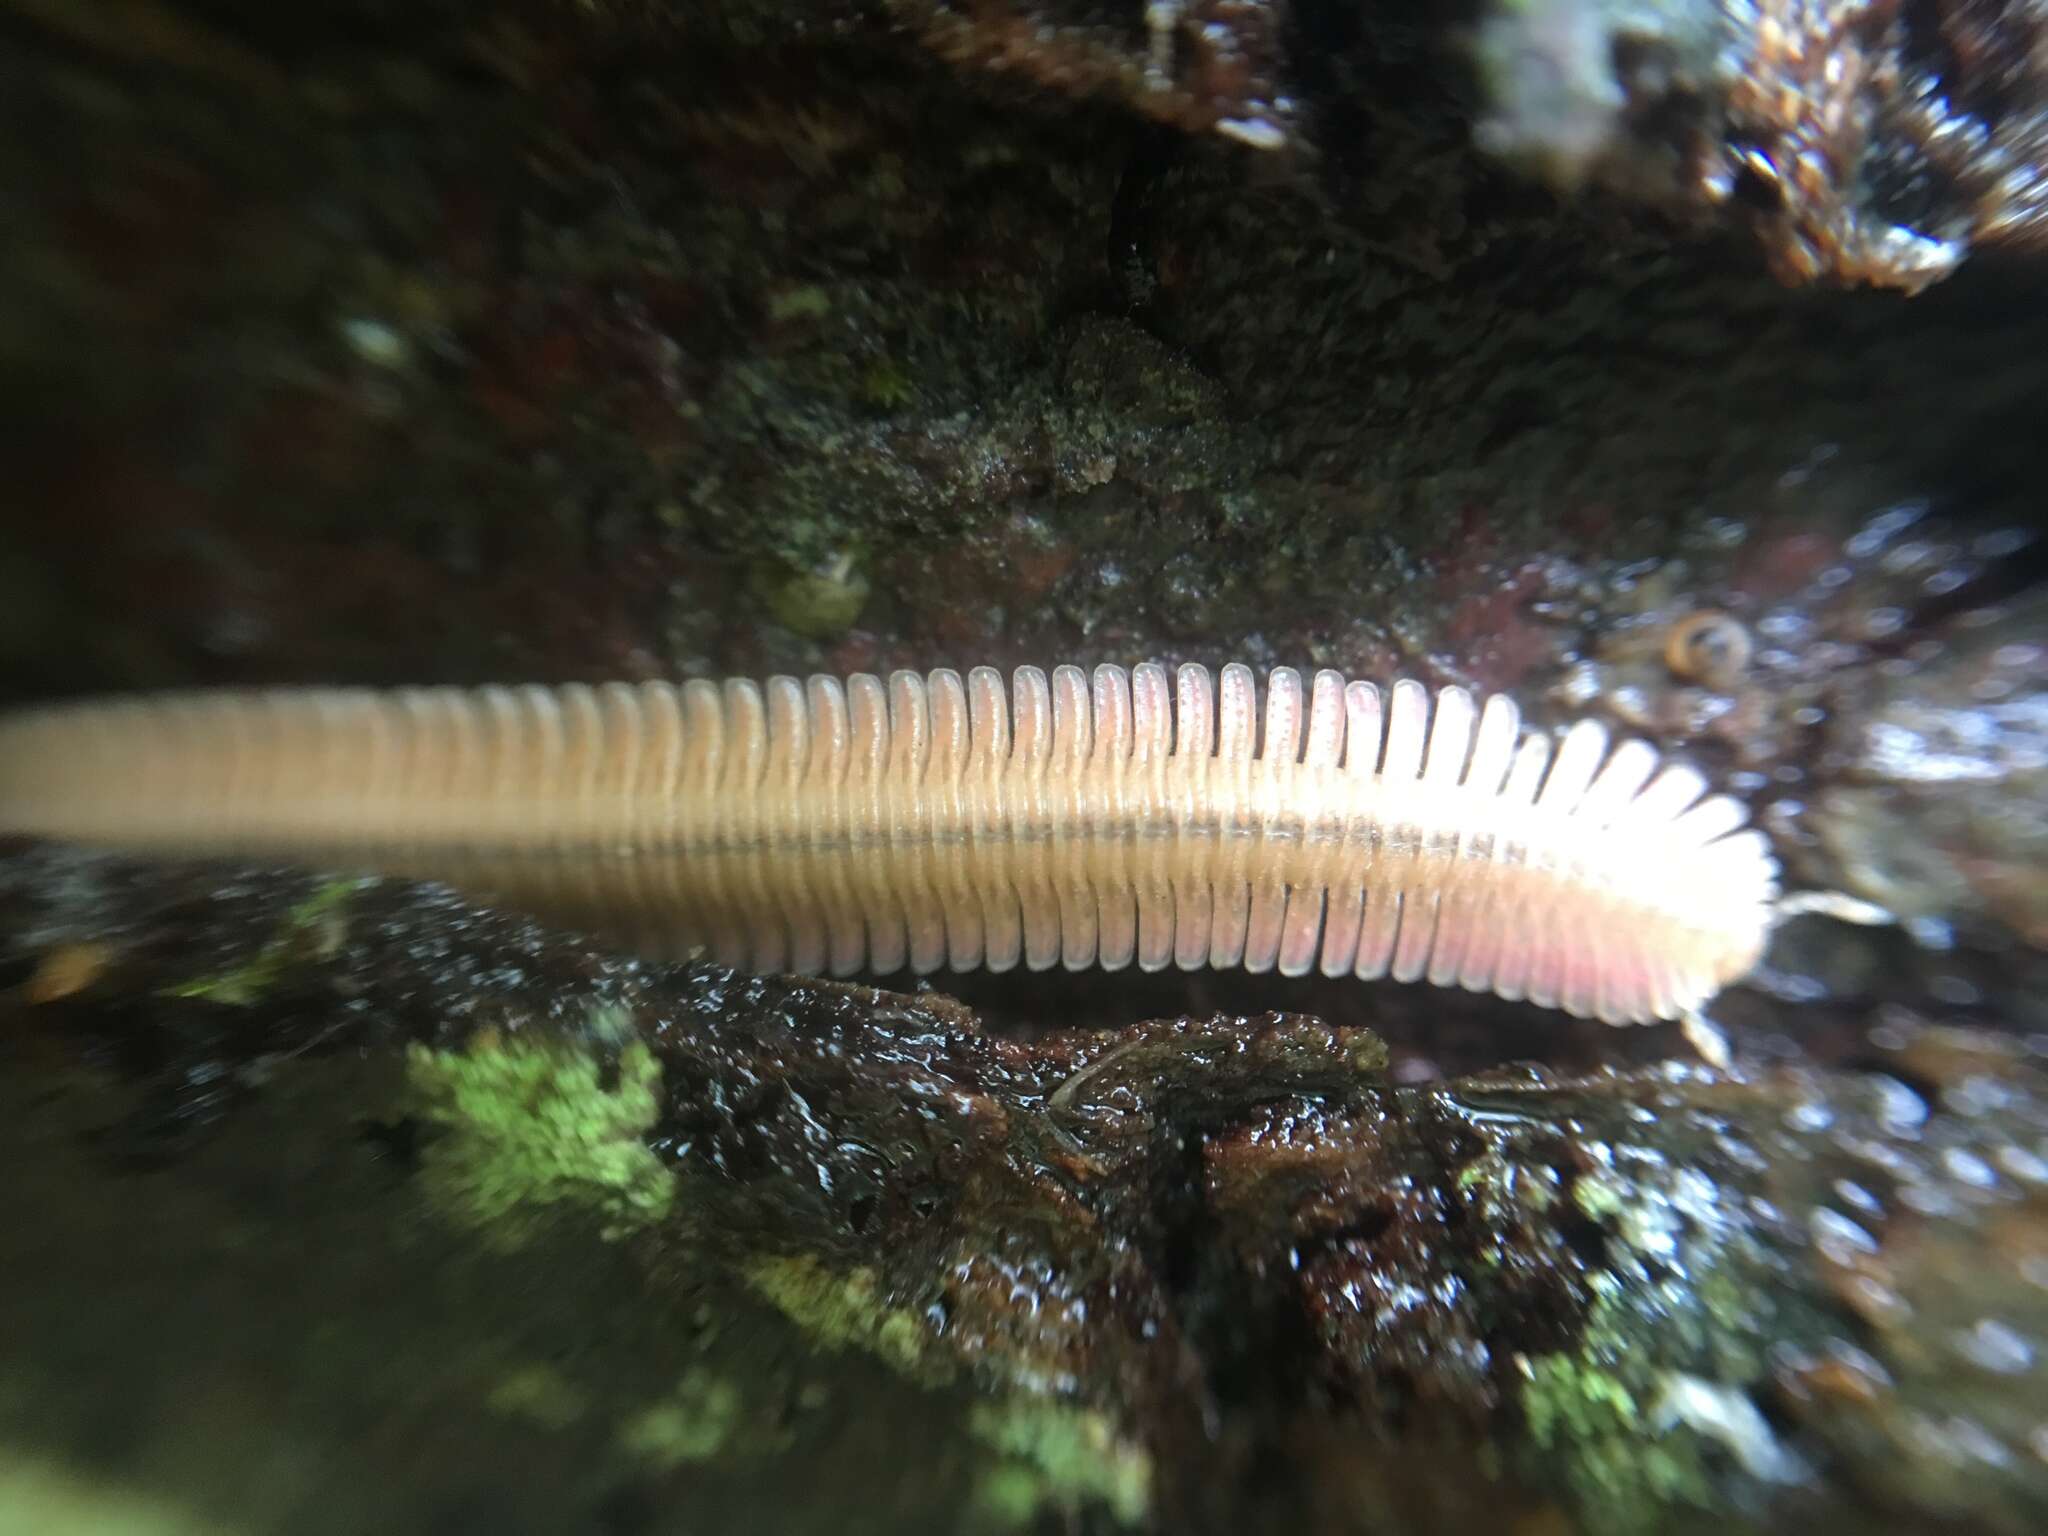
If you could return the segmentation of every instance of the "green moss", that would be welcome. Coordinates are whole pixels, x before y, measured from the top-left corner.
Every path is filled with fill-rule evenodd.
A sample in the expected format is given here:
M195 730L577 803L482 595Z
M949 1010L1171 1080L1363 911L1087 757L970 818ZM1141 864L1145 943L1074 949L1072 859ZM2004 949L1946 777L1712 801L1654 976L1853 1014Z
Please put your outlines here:
M673 1204L674 1178L643 1142L661 1107L661 1068L645 1045L634 1041L620 1052L615 1083L605 1084L599 1061L585 1049L563 1041L477 1038L459 1053L414 1046L408 1055L408 1075L417 1113L446 1132L426 1149L424 1171L431 1197L439 1207L479 1227L510 1248L521 1245L538 1210L558 1204L580 1204L600 1213L606 1237L619 1237L663 1218Z
M904 409L916 399L916 389L911 376L903 366L889 359L878 359L866 368L860 378L857 394L860 403L877 412L886 413Z
M1747 1230L1722 1207L1731 1196L1706 1180L1629 1178L1610 1171L1576 1178L1569 1195L1580 1213L1600 1224L1607 1243L1608 1266L1589 1277L1591 1298L1580 1336L1570 1350L1530 1360L1520 1403L1535 1475L1570 1493L1584 1527L1599 1534L1663 1528L1679 1510L1726 1511L1730 1467L1768 1486L1795 1476L1798 1461L1749 1402L1749 1388L1765 1371L1763 1340L1790 1326L1795 1337L1805 1324L1773 1311L1763 1279L1763 1259Z
M1523 1409L1532 1440L1547 1450L1554 1450L1575 1440L1611 1432L1632 1433L1639 1422L1639 1411L1632 1392L1612 1374L1590 1367L1571 1357L1553 1356L1534 1363L1523 1396Z
M486 1403L492 1411L506 1417L520 1419L546 1429L561 1430L580 1420L589 1407L587 1394L552 1367L538 1362L509 1370L491 1390Z
M250 1006L261 1000L292 965L302 959L328 960L338 953L346 935L345 903L366 883L359 878L329 880L289 911L278 930L247 963L216 976L201 978L166 989L165 995L178 998L197 998L237 1006Z
M745 1268L746 1277L753 1287L821 1344L834 1349L863 1348L911 1380L931 1385L945 1380L953 1374L948 1360L936 1350L926 1323L910 1310L889 1306L879 1298L875 1273L865 1268L837 1272L808 1255L757 1259Z
M1030 1523L1041 1511L1054 1510L1070 1517L1089 1504L1102 1504L1120 1524L1133 1527L1144 1520L1150 1507L1151 1462L1142 1450L1119 1437L1106 1415L1069 1404L1029 1397L979 1406L970 1413L969 1432L1000 1453L1003 1459L984 1472L977 1486L977 1501L990 1520L1012 1529Z
M1592 1363L1582 1357L1552 1356L1535 1362L1521 1399L1530 1437L1538 1448L1562 1459L1568 1484L1579 1498L1582 1517L1591 1529L1620 1532L1657 1528L1659 1511L1675 1503L1706 1504L1710 1488L1696 1440L1688 1434L1663 1432L1647 1417L1637 1394L1618 1372Z
M59 1464L16 1452L0 1452L0 1530L34 1532L41 1536L198 1536L202 1532L228 1536L239 1527L222 1524L217 1518L189 1514L172 1503L110 1485L103 1473L74 1473Z
M737 1384L724 1376L696 1368L685 1374L674 1394L630 1417L621 1427L621 1443L628 1452L666 1470L688 1463L708 1460L725 1449L733 1437L744 1398Z
M1587 1175L1577 1179L1572 1183L1571 1192L1574 1203L1585 1217L1597 1221L1603 1221L1615 1217L1623 1208L1622 1191L1611 1182L1596 1175Z
M767 308L771 322L782 323L802 319L820 319L832 311L832 297L825 288L815 285L805 285L779 291L769 298Z
M813 640L833 640L856 623L871 589L852 552L840 551L807 570L796 571L778 562L763 562L753 570L751 587L780 625Z

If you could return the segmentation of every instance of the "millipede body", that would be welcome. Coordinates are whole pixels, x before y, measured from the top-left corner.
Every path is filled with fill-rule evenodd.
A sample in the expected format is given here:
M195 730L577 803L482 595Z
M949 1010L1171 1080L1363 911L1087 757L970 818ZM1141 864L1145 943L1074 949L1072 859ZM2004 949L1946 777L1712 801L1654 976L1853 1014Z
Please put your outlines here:
M430 878L667 956L703 949L736 966L833 974L1011 967L1233 966L1452 984L1620 1023L1678 1016L1754 965L1769 925L1777 872L1761 834L1693 771L1585 720L1557 740L1523 731L1513 701L1398 681L1390 689L1279 668L1260 693L1248 668L1019 668L1007 688L996 670L712 683L191 693L52 706L0 719L0 828L131 850L256 856Z

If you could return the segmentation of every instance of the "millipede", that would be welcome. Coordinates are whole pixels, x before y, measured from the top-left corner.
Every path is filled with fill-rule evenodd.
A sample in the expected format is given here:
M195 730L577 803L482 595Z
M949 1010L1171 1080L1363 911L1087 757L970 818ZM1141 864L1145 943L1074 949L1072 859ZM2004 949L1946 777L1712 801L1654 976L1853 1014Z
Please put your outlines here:
M1146 665L966 672L587 685L193 692L49 705L0 719L0 829L140 852L248 856L429 879L667 958L701 953L752 970L846 974L1026 967L1212 967L1432 982L1620 1023L1680 1017L1755 965L1772 921L1778 871L1763 835L1695 770L1583 719L1556 737L1526 729L1510 697L1274 669L1262 692L1249 668Z

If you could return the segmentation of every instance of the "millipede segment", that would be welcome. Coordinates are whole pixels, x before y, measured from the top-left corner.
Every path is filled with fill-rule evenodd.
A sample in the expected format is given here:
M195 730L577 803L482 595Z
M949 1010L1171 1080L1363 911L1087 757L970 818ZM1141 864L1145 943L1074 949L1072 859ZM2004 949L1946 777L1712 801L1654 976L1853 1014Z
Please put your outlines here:
M1748 969L1761 952L1777 875L1762 835L1694 772L1583 721L1557 741L1523 731L1512 700L1398 681L1387 691L1328 672L1272 671L1262 697L1247 667L1019 668L1007 687L995 670L670 684L216 693L61 706L0 720L0 827L122 848L270 856L433 878L667 955L703 947L733 965L803 972L1225 966L1451 984L1617 1022L1674 1017Z

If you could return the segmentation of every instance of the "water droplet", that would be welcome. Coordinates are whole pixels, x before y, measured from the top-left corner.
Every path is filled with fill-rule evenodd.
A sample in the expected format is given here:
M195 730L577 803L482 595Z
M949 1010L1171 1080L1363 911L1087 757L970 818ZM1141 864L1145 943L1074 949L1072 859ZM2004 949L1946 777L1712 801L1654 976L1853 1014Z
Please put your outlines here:
M1865 559L1881 550L1890 539L1923 516L1927 509L1926 503L1904 502L1876 515L1844 545L1846 552L1854 559Z
M1967 1456L1988 1465L2003 1466L2011 1464L2012 1456L2005 1444L1981 1425L1973 1421L1956 1417L1949 1420L1943 1427L1945 1440L1958 1456Z
M2023 1182L2037 1184L2048 1183L2048 1162L2025 1148L2011 1143L2000 1147L1994 1155L1998 1164L2007 1174Z
M1924 590L1933 595L1946 595L1964 586L1974 573L1969 567L1949 567L1935 573L1923 582Z
M1902 1186L1896 1196L1898 1203L1920 1215L1932 1218L1949 1218L1960 1214L1959 1202L1944 1188L1931 1183L1915 1183Z
M1996 1187L1997 1181L1996 1172L1981 1158L1963 1148L1949 1148L1942 1155L1943 1166L1950 1176L1963 1183L1979 1189Z
M1881 569L1890 574L1906 574L1935 558L1937 552L1934 547L1923 541L1916 540L1901 544L1887 553L1879 563Z
M1929 1113L1927 1102L1910 1087L1894 1078L1880 1076L1874 1080L1880 1095L1878 1113L1885 1130L1892 1136L1911 1135L1924 1125ZM1873 1041L1877 1033L1874 1029L1872 1035Z
M1951 951L1955 946L1955 933L1951 924L1939 918L1931 916L1921 916L1909 919L1904 926L1912 939L1924 949L1941 952Z
M1912 1308L1893 1290L1874 1277L1867 1275L1858 1275L1851 1282L1851 1292L1854 1302L1867 1317L1879 1323L1901 1325L1911 1317Z
M1994 531L1980 536L1972 543L1971 552L1982 559L2000 559L2016 553L2028 547L2034 540L2033 532L2018 527Z
M1878 1250L1877 1242L1864 1228L1839 1212L1821 1206L1812 1211L1809 1217L1809 1229L1816 1246L1829 1262L1846 1267L1855 1263L1859 1258L1874 1255Z
M1944 973L1931 978L1928 984L1929 993L1936 1000L1948 1005L1961 1007L1976 1004L1982 995L1976 986L1960 976Z
M410 358L411 348L405 337L387 323L368 317L351 317L340 321L340 328L344 341L363 361L377 367L394 370L404 367Z
M1866 1039L1875 1048L1887 1051L1902 1050L1912 1039L1914 1029L1909 1023L1880 1016L1879 1020L1866 1031Z
M1835 1117L1831 1108L1820 1100L1809 1100L1794 1107L1785 1115L1786 1124L1791 1130L1807 1133L1817 1133L1827 1130L1834 1122Z

